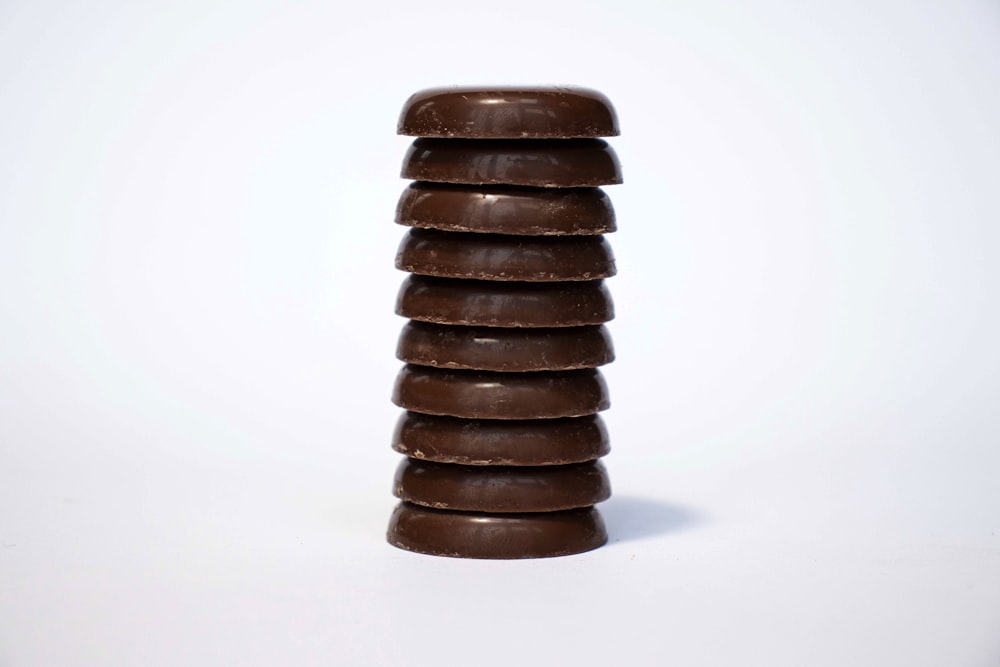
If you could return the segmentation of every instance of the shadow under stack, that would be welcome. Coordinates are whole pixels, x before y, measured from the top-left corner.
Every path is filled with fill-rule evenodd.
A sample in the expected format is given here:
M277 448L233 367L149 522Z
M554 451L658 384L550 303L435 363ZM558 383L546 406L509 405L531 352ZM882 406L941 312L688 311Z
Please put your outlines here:
M611 339L604 325L615 313L604 279L615 274L614 256L603 235L616 229L613 207L599 186L621 183L621 169L613 149L599 137L619 135L616 113L607 98L594 90L574 87L532 88L438 88L417 92L404 105L397 132L417 137L405 157L401 177L416 180L401 194L395 221L411 228L400 245L395 266L410 273L399 293L395 313L410 319L401 333L396 355L405 363L396 380L392 401L406 410L395 429L392 448L407 456L395 473L394 492L401 500L390 519L388 541L402 549L442 556L503 559L559 556L591 550L607 542L606 528L594 505L610 497L610 483L601 459L609 450L608 435L599 412L609 407L608 391L598 367L614 360Z

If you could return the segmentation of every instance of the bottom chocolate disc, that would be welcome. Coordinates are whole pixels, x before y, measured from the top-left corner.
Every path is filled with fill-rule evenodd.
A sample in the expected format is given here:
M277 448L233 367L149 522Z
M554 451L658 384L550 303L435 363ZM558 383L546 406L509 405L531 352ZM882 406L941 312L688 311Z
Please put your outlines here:
M594 507L539 513L494 514L433 509L402 502L395 509L390 520L387 539L394 546L411 551L432 555L463 558L496 559L513 559L563 556L592 550L607 542L607 533L601 516Z

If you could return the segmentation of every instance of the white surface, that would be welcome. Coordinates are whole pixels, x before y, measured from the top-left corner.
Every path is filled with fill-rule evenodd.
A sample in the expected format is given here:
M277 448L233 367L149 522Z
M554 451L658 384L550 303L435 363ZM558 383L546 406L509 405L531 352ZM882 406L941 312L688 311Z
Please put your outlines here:
M2 2L0 18L0 665L823 665L1000 666L1000 456L997 231L1000 214L1000 7L991 2L644 2L554 4L516 1L504 3L250 3ZM613 142L625 166L626 185L608 189L618 211L615 338L620 358L610 369L613 499L604 506L613 541L598 552L544 562L469 562L407 554L383 543L396 457L386 445L398 410L389 404L398 321L391 309L401 276L390 267L402 229L391 223L407 139L394 136L396 115L408 94L427 85L565 81L603 89L617 104L625 134Z

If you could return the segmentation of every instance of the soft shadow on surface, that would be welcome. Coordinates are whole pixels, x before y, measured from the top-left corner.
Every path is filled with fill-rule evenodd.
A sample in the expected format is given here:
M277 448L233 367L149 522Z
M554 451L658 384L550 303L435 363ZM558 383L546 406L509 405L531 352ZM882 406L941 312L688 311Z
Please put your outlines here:
M682 506L653 499L624 496L615 496L598 506L607 526L610 542L616 542L633 540L686 530L707 522L707 518L693 509Z

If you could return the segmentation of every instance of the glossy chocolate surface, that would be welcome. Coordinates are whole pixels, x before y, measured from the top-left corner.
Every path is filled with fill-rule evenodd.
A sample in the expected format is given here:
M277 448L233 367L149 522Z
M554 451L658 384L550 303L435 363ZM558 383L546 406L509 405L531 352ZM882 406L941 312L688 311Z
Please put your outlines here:
M431 555L467 558L506 559L553 557L585 552L607 543L607 532L600 514L594 507L565 510L556 512L503 514L439 510L401 502L392 513L387 534L388 541L399 548Z
M400 360L413 364L446 368L513 372L575 369L597 367L614 361L614 353L610 334L606 327L597 325L574 327L536 328L471 327L412 321L404 326L399 339L396 354Z
M614 108L606 96L596 90L574 86L520 87L464 87L431 88L419 91L408 99L401 113L397 128L399 134L422 137L461 138L558 138L615 136L619 134L618 122Z
M614 318L613 302L603 280L556 283L537 283L469 280L418 276L412 275L403 282L397 298L396 314L412 319L443 324L506 327L563 327L605 323Z
M398 224L412 227L433 228L449 231L539 236L544 235L588 235L610 233L616 230L615 213L608 195L598 188L530 188L511 186L474 186L421 182L410 183L402 193L397 205L395 220Z
M610 404L606 384L600 372L594 369L524 373L500 373L484 371L450 370L406 364L397 376L391 400L400 407L418 413L477 419L538 419L589 415L608 408Z
M599 461L575 464L533 467L519 466L467 466L408 459L404 459L397 468L393 484L394 494L402 500L419 505L443 509L504 513L511 512L545 512L592 506L609 498L611 494L610 484L605 466Z
M615 275L615 260L609 244L600 236L533 237L452 232L426 229L412 229L404 236L396 255L396 268L421 275L488 280L544 282L590 280L609 277Z
M393 449L412 458L449 463L472 465L534 466L567 464L594 460L607 454L610 450L608 432L600 415L571 418L518 420L480 420L428 415L408 412L400 416L393 437Z
M621 183L623 178L616 152L601 139L517 140L416 139L404 157L401 174L403 178L426 181L476 185L495 184L540 187L589 187Z

